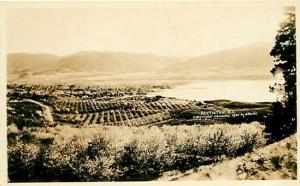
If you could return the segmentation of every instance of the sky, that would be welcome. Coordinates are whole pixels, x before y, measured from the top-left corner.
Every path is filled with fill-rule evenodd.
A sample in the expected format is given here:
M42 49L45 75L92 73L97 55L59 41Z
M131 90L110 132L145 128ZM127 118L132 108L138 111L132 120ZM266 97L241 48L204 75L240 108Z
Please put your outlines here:
M166 3L162 4L140 3L113 4L101 4L101 6L93 7L88 6L80 7L57 7L13 8L7 9L6 18L7 39L6 46L8 53L20 52L35 53L52 53L58 55L66 55L80 51L87 51L91 50L104 51L124 51L138 53L152 53L157 55L170 56L197 56L221 50L237 47L256 42L274 42L274 38L280 22L283 20L283 8L280 6L260 4L250 6L246 4L205 4L200 2L192 5L188 4L170 4Z

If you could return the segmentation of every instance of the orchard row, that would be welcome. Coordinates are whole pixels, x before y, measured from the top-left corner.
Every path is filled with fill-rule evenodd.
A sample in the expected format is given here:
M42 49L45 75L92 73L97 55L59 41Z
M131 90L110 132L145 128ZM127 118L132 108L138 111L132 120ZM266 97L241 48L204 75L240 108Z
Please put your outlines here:
M74 101L70 100L65 100L56 102L55 107L55 114L58 121L63 122L75 124L89 125L93 124L110 125L116 125L137 126L150 124L160 122L171 118L171 112L177 110L184 110L191 109L196 107L194 102L188 101L181 101L169 99L165 99L161 100L149 102L139 100L118 100L113 101L79 100Z

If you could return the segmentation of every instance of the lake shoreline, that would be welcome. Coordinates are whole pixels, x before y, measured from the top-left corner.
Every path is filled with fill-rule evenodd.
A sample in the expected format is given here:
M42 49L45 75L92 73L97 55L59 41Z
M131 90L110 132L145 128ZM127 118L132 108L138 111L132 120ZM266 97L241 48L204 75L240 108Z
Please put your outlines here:
M164 89L146 94L150 97L159 96L180 99L195 101L216 100L224 99L227 100L241 101L244 102L272 102L276 101L276 95L271 93L269 89L270 86L273 85L274 81L266 80L207 80L202 80L198 81L192 81L188 83L179 85L169 89Z

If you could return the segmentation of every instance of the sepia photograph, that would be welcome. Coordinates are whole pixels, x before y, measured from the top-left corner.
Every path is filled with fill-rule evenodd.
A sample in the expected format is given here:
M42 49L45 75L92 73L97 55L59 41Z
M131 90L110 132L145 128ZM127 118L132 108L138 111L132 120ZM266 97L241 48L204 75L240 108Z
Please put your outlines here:
M5 25L6 91L5 95L6 113L6 156L7 172L7 183L74 182L182 181L249 180L297 180L297 144L296 43L296 6L292 4L257 2L200 1L196 2L133 2L129 2L49 3L36 2L7 4L5 11Z

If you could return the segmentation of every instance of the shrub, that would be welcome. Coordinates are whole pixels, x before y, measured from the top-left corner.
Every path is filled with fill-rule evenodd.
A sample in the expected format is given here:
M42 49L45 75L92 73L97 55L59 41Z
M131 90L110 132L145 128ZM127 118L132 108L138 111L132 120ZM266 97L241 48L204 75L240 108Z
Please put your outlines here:
M49 146L49 145L53 144L54 140L54 138L52 137L48 138L46 138L40 139L40 143L45 146Z
M31 143L35 141L35 137L31 134L26 132L26 133L23 134L20 138L23 142L27 143Z
M146 180L151 180L161 175L164 171L175 170L184 171L191 168L217 160L221 156L235 156L264 145L265 141L263 130L264 128L258 123L236 125L220 124L205 126L183 126L143 127L100 127L96 130L92 128L60 128L60 133L64 135L64 131L69 131L80 130L80 134L60 141L51 137L40 139L40 143L36 143L31 141L17 141L18 147L9 146L9 169L11 180L17 180L20 173L24 175L21 179L32 179L35 177L45 181L81 181ZM17 169L20 163L22 169ZM20 148L21 152L15 149ZM46 130L41 127L40 130ZM25 162L28 162L25 167ZM30 149L34 150L32 153Z
M240 140L239 144L238 142L238 147L236 150L235 155L241 155L247 152L250 152L255 148L261 147L266 144L266 139L261 135L257 132L245 131L243 131L243 135L241 135Z
M31 127L38 127L43 126L43 122L42 120L36 121L37 120L23 118L23 117L12 116L8 118L8 124L13 123L16 125L19 130L22 130L25 126L26 128Z
M286 164L286 168L290 170L295 174L297 174L297 163L294 161L288 161Z
M18 133L11 132L7 134L7 139L8 145L12 145L12 144L16 143L17 138L18 134Z
M80 139L75 136L65 143L61 144L51 145L45 153L44 163L43 166L44 166L46 170L45 175L47 179L52 180L76 181L79 181L79 175L76 174L76 169L78 169L79 164L80 164L84 161L84 157L80 155L84 153L85 145L85 143Z
M279 156L272 156L270 159L270 160L272 164L276 171L277 170L282 168L281 163L281 157Z
M225 134L224 130L220 129L219 129L209 134L209 135L206 139L207 145L206 145L204 150L204 154L208 156L214 156L212 157L223 155L221 154L226 154L227 150L227 145L230 145L230 136L225 136Z
M119 158L116 161L123 176L119 180L148 180L155 177L159 176L166 165L166 161L168 150L166 146L166 142L164 136L158 127L153 127L148 129L146 128L141 128L136 131L133 139L126 144L124 146Z
M76 172L80 177L81 180L89 181L93 181L102 180L107 181L111 180L116 177L118 176L115 175L118 175L117 171L113 168L114 162L114 158L116 155L116 151L111 145L111 141L110 141L106 139L102 136L96 136L91 140L93 141L90 141L85 149L82 150L86 152L81 154L84 161L80 164L77 166L79 166Z
M12 146L8 146L8 174L10 181L16 182L23 181L28 181L34 178L36 174L35 168L35 161L39 153L39 149L38 146L31 144L23 143L17 142L19 143L16 143Z

